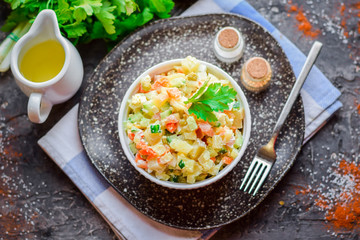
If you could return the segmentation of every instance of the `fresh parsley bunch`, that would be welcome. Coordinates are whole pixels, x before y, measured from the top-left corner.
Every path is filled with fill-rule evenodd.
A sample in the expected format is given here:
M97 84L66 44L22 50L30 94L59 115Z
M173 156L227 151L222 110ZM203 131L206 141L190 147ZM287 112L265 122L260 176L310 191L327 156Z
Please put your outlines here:
M2 28L3 31L10 31L20 24L26 21L32 22L40 11L46 9L53 9L57 16L60 29L63 35L71 40L75 44L88 42L94 39L104 39L110 41L117 41L136 28L145 24L155 17L162 18L170 17L169 13L174 6L173 0L45 0L4 0L11 5L12 11L8 17L5 24Z

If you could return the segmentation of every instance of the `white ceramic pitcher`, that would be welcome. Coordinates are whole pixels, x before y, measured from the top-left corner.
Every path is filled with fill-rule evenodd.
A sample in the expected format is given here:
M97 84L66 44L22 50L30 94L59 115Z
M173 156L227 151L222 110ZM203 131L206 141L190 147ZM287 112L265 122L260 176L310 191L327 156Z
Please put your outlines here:
M12 51L11 60L11 69L17 84L24 93L29 97L28 106L28 116L30 120L35 123L43 123L47 118L54 104L65 102L77 92L81 85L84 73L82 60L78 52L71 42L62 36L60 32L55 12L52 10L44 10L39 13L27 34L24 35L15 45ZM64 64L60 72L53 78L44 82L34 82L27 79L20 73L19 66L25 53L33 46L49 40L54 40L61 44L65 53L65 59Z

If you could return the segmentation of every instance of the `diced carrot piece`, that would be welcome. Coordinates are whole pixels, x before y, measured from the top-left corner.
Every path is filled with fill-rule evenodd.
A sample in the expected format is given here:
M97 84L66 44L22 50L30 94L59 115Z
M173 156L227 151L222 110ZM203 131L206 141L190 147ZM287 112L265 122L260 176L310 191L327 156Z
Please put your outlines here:
M172 114L168 116L165 121L166 124L173 123L177 123L180 121L174 116L176 115Z
M133 141L134 141L135 134L131 132L129 132L128 136L132 142Z
M176 69L178 73L184 73L184 71L182 67L179 67Z
M147 167L147 162L143 160L140 160L135 164L139 167L145 169L147 169L148 165Z
M214 136L214 131L211 125L207 122L198 122L198 125L201 130L205 135L210 136Z
M157 157L159 155L156 152L149 147L142 149L139 151L139 154L147 156L147 159L152 159Z
M214 163L216 160L216 158L215 157L211 157L210 160L212 160Z
M165 121L165 126L168 131L172 133L177 129L179 120L175 117L175 115L171 114L173 115L168 116Z
M141 157L141 156L138 152L135 157L135 162L138 162L139 160L143 160Z
M197 138L202 139L205 135L201 130L199 127L198 129L196 129Z
M134 140L135 134L133 132L129 131L128 134L129 139L132 141Z
M223 127L219 127L218 129L218 133L219 135L223 135L225 132L225 128Z
M235 115L232 111L228 110L224 110L224 113L231 119L235 119Z
M177 125L179 124L176 123L167 123L169 124L165 124L167 125L165 126L168 131L172 133L175 132L176 128L177 130Z
M168 80L165 76L161 78L160 78L153 83L151 89L154 90L158 90L162 87L164 87L168 86Z
M166 90L170 98L177 99L179 99L181 97L181 93L179 89L177 88L170 88L166 89Z
M136 143L136 148L139 149L146 149L148 147L146 143L142 140L137 144Z
M222 159L223 162L228 165L233 161L233 158L226 156L225 155Z

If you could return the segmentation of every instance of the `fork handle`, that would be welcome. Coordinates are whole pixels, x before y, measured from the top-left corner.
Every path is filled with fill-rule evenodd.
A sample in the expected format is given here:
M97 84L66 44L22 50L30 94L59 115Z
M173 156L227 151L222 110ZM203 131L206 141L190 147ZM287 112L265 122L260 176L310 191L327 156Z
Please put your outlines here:
M305 80L307 77L313 65L317 58L322 47L322 43L315 41L310 51L302 69L294 85L282 111L278 119L272 134L271 142L275 143L276 138L278 135L291 109L298 96L301 89Z

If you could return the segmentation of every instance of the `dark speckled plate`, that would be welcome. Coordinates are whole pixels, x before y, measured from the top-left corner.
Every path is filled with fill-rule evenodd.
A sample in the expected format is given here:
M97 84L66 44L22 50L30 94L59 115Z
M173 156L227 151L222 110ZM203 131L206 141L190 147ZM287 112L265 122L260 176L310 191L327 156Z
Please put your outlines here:
M86 151L92 162L100 172L128 202L144 214L157 221L170 226L186 229L205 229L220 226L241 218L260 203L283 177L293 164L302 144L304 129L304 108L299 97L278 138L276 146L278 158L268 178L258 194L254 197L238 189L258 147L269 140L273 128L295 80L292 69L280 46L268 32L254 22L236 15L226 14L213 14L209 15L161 20L150 24L131 35L112 50L98 66L90 79L81 100L79 112L79 128L82 141ZM268 89L260 94L253 94L243 88L248 100L252 115L252 128L249 146L240 162L229 174L219 181L207 187L194 190L176 190L158 186L139 174L126 158L119 141L117 123L120 104L126 91L132 82L145 70L156 64L169 59L183 58L190 55L218 66L225 70L240 84L240 70L244 61L254 56L264 57L270 62L273 72L273 81ZM213 38L218 30L226 25L238 28L245 37L246 47L243 58L236 63L226 64L217 60L212 50Z

